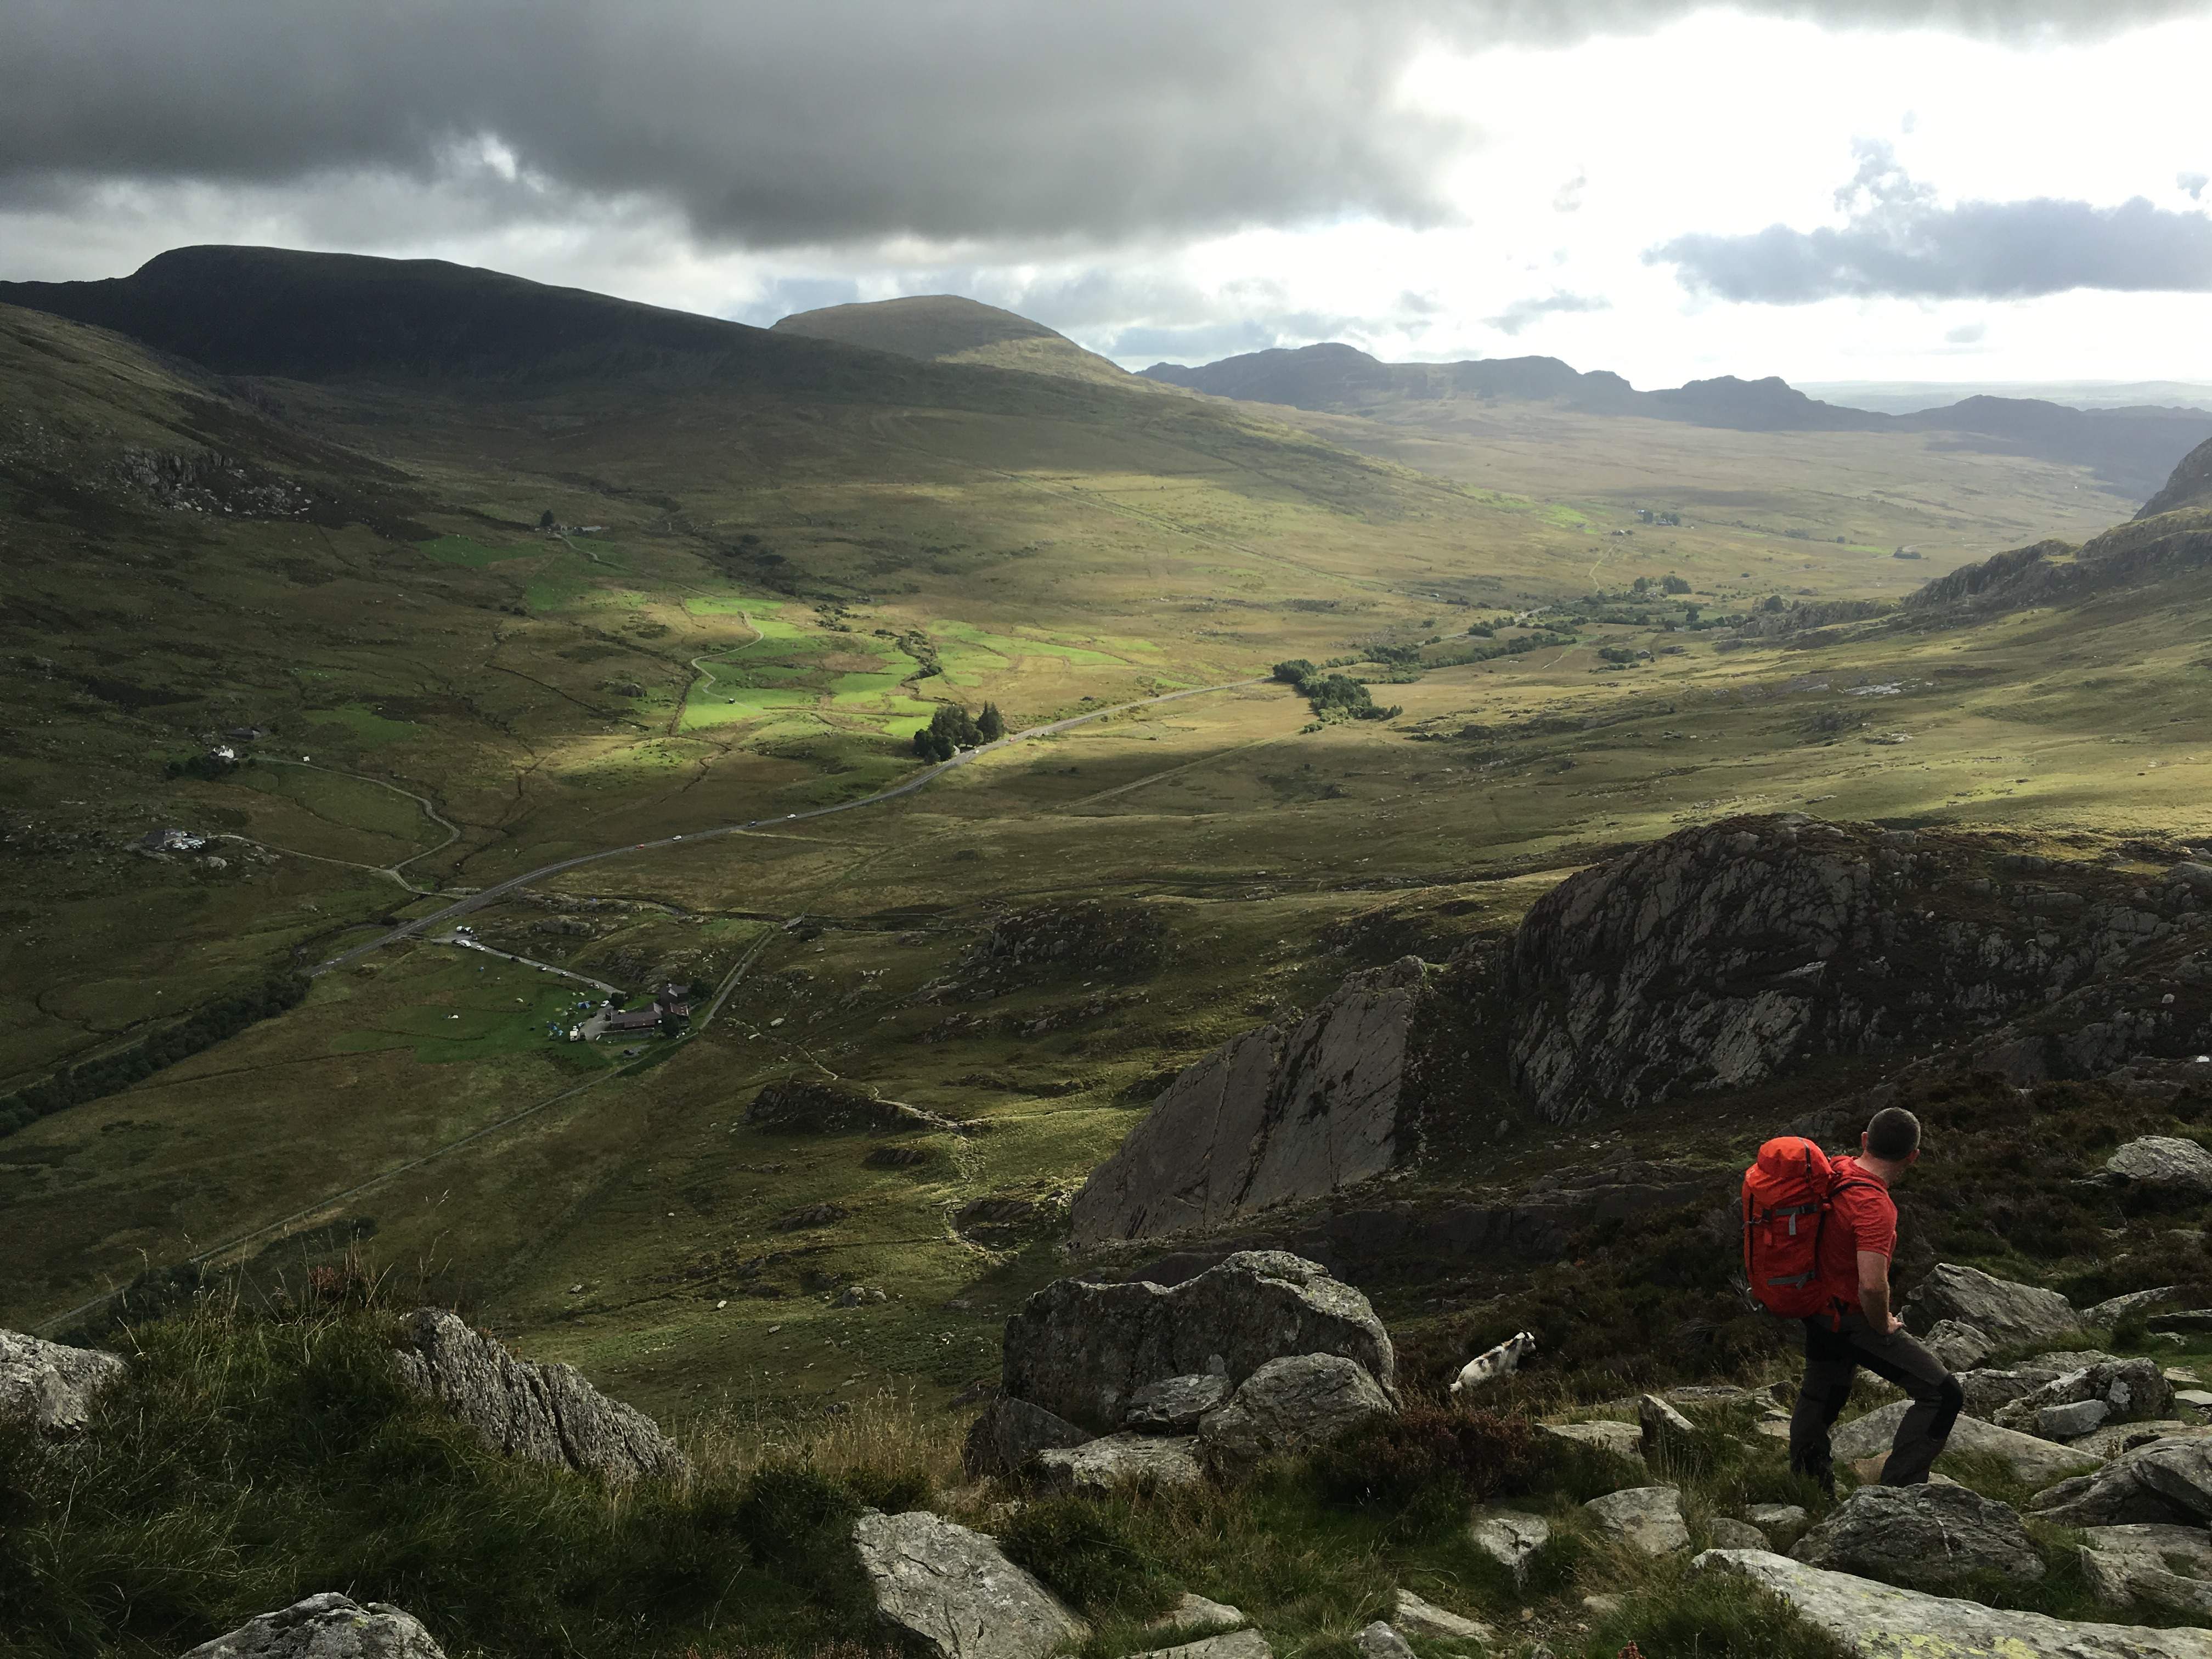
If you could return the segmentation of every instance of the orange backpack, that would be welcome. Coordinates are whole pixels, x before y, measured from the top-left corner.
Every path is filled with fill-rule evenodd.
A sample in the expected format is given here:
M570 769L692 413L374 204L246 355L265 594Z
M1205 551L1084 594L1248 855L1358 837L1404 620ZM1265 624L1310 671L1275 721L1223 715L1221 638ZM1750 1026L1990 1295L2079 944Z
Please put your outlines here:
M1839 1176L1828 1157L1811 1140L1787 1135L1763 1144L1742 1182L1744 1268L1752 1296L1770 1312L1784 1318L1804 1318L1833 1312L1837 1291L1820 1279L1820 1237L1835 1193L1844 1186L1871 1182L1868 1177Z

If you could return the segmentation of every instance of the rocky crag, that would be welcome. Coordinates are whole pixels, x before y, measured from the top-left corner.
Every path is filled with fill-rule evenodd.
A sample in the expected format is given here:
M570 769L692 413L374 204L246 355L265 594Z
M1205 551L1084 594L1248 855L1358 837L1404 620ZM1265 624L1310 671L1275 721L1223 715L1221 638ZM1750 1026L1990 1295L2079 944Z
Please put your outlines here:
M1346 1190L1413 1160L1442 1113L1459 1132L1527 1113L1559 1126L1786 1078L1820 1060L1912 1058L1916 1073L1988 1068L2021 1083L2103 1077L2138 1060L2187 1061L2212 1046L2212 865L2176 849L2137 849L2158 872L2017 852L2006 840L1954 831L1897 830L1787 815L1739 818L1682 831L1578 873L1538 902L1503 948L1475 944L1440 970L1413 958L1352 976L1291 1032L1267 1025L1230 1042L1179 1075L1115 1156L1093 1173L1071 1211L1079 1246L1231 1230L1266 1211ZM1521 1205L1462 1206L1448 1223L1436 1211L1363 1225L1501 1234L1544 1222Z

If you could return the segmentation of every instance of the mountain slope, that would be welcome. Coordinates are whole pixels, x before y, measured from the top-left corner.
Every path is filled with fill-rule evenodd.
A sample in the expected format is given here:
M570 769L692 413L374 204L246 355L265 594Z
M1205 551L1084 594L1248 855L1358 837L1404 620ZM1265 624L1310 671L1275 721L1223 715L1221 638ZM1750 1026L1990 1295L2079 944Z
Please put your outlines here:
M1315 411L1390 416L1419 423L1426 414L1449 420L1450 403L1463 399L1547 402L1587 414L1633 416L1753 433L1853 432L1942 434L1957 446L2079 466L2136 498L2150 495L2191 447L2212 438L2212 413L2197 410L2148 408L2081 410L2036 400L1975 396L1948 408L1893 416L1818 402L1773 376L1751 381L1728 375L1648 392L1607 372L1579 373L1556 359L1538 357L1455 362L1386 364L1348 345L1332 343L1242 355L1195 368L1162 363L1142 371L1145 376L1216 396L1285 404Z
M2186 507L2212 505L2212 440L2209 440L2184 458L2165 485L2142 509L2138 518L2147 518Z
M938 295L835 306L789 315L777 321L770 331L836 341L928 362L977 364L1126 385L1136 384L1135 378L1109 360L1089 352L1058 332L1013 313L958 295Z

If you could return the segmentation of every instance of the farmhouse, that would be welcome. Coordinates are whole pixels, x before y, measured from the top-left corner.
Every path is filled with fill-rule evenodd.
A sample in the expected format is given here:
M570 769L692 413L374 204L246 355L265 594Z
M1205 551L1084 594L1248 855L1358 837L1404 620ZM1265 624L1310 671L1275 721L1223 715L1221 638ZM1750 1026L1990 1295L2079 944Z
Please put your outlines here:
M136 844L140 850L152 853L194 851L205 845L204 838L188 830L178 828L156 828L148 831Z

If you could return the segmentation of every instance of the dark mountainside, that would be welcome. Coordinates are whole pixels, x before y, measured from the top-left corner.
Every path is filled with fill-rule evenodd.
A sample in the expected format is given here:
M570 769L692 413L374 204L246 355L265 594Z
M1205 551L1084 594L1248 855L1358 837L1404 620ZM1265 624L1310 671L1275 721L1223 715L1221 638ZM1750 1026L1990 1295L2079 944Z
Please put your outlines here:
M1040 392L1035 376L1008 389L990 365L937 366L902 355L660 308L435 260L413 260L211 245L163 252L127 277L78 283L0 283L0 301L112 330L221 374L321 381L433 381L529 390L598 379L644 379L814 397L986 408Z
M2212 439L2191 452L2179 465L2163 489L2148 501L2136 516L2141 520L2188 507L2212 506Z
M1976 397L1942 409L1893 416L1817 402L1773 376L1751 381L1728 375L1645 392L1610 372L1578 373L1556 358L1532 357L1428 364L1387 364L1348 345L1332 343L1242 355L1195 368L1161 362L1142 371L1145 376L1212 395L1335 413L1370 413L1379 404L1461 399L1550 401L1582 412L1610 416L1632 415L1721 428L1759 432L1848 431L1954 433L1960 446L2086 466L2100 478L2137 495L2148 495L2185 455L2212 437L2212 415L2191 409L2080 410L2035 400Z

